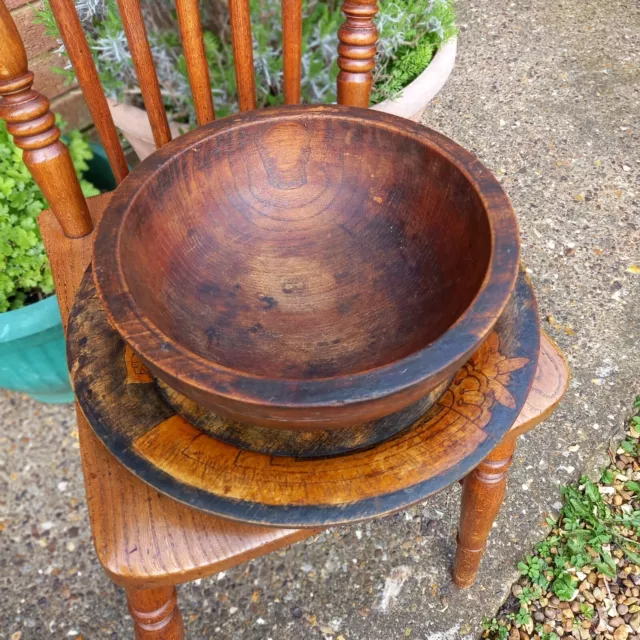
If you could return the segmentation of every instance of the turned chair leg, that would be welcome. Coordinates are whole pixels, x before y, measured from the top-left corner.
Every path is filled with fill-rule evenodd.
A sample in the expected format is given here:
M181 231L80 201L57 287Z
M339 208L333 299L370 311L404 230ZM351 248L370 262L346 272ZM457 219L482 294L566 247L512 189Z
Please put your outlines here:
M182 616L177 603L177 595L175 587L170 586L148 589L126 589L129 610L134 620L136 640L184 640L184 629Z
M460 523L453 572L453 580L460 588L469 587L474 583L493 523L498 514L505 495L507 472L511 464L516 442L514 437L507 436L492 452L488 457L465 478L463 484Z

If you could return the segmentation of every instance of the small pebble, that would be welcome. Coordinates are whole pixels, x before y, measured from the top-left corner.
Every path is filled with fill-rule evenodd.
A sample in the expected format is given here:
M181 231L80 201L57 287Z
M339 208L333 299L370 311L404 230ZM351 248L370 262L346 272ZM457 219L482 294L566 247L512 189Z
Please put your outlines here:
M557 610L551 607L546 607L544 610L544 614L548 620L553 620L556 618Z
M619 626L614 632L613 636L613 640L627 640L629 633L627 626L623 624L623 625Z

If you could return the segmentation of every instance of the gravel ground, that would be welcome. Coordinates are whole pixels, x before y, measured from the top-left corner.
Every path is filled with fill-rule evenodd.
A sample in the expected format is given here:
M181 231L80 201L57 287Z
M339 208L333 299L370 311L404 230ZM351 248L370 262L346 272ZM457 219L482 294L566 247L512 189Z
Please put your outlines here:
M447 640L478 635L483 614L493 614L508 594L517 575L516 562L545 532L544 515L558 507L559 487L597 464L610 439L618 434L638 386L640 277L631 266L640 263L640 71L640 4L635 0L613 0L608 3L580 0L523 0L519 2L459 0L459 57L454 74L424 120L475 152L501 179L520 217L524 258L536 287L545 328L567 353L573 373L572 387L555 415L521 441L510 477L510 490L493 535L476 586L462 593L452 586L450 574L459 499L457 486L405 513L363 525L340 528L215 577L181 587L180 599L190 637L228 640L322 638L365 640L413 638ZM90 541L72 409L39 405L17 395L0 396L0 465L0 638L128 638L132 632L122 593L109 582L97 564Z
M626 438L610 451L610 463L597 482L585 480L565 488L564 505L548 537L536 546L535 554L527 556L520 564L522 576L512 587L510 596L496 617L487 621L483 638L490 640L559 640L565 636L574 640L640 640L640 557L637 552L639 546L640 500L640 462L638 456L638 446L640 439L640 414L629 425Z

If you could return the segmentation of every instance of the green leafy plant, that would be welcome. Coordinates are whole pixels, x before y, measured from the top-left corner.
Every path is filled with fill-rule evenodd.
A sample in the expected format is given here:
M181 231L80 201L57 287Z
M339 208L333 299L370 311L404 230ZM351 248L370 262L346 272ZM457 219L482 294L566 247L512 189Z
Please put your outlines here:
M578 584L577 579L566 571L562 571L555 578L553 582L553 592L562 600L567 601L571 600L577 588Z
M556 519L546 519L553 530L546 538L535 546L534 553L528 555L517 565L522 576L514 593L518 601L509 598L496 618L485 618L483 638L492 640L505 638L510 632L524 629L533 640L558 640L559 636L546 625L532 623L531 612L545 610L548 605L554 607L553 596L564 602L572 601L570 621L574 628L586 628L599 619L596 606L585 599L584 594L596 586L615 584L622 585L621 576L633 575L635 581L640 569L640 511L637 507L640 488L638 460L640 446L640 395L634 401L635 414L628 426L628 437L624 439L617 450L616 458L602 473L598 484L583 476L578 483L565 486L562 490L564 503ZM616 465L621 459L626 463L622 470ZM570 628L563 626L565 633Z
M620 446L627 455L633 456L637 455L637 444L631 440L627 439L620 442Z
M591 620L595 615L595 608L591 605L587 603L583 602L584 603L580 603L580 613L585 616L586 619Z
M372 99L375 103L395 95L426 68L438 48L456 33L453 0L390 0L381 3L377 23L380 35L375 69ZM127 43L119 17L116 0L74 0L105 90L111 97L141 104L140 92ZM339 0L303 0L302 92L304 101L310 103L335 102L336 93L338 30L344 19ZM195 123L194 108L174 8L168 0L143 0L142 5L165 106L173 120L190 125ZM250 0L252 17L254 58L259 107L282 103L282 34L280 0ZM237 110L235 77L231 41L225 4L218 0L203 5L204 40L216 112L220 117ZM59 37L58 29L49 5L45 1L45 9L38 14L49 35ZM68 64L63 73L73 78L72 70Z
M545 559L541 557L533 555L527 555L524 561L518 562L518 568L522 575L526 576L530 579L532 583L545 589L549 584L549 577L550 569Z
M519 610L514 617L514 621L519 625L525 625L529 624L532 620L531 616L526 606L521 605Z
M14 309L52 294L54 286L50 268L36 219L40 212L47 208L47 202L22 160L22 151L13 142L4 122L0 120L0 312ZM69 133L69 149L76 170L80 177L88 168L87 162L93 155L87 142L78 131ZM85 180L80 180L85 196L97 195L99 191Z
M538 585L534 585L530 587L524 587L522 591L518 596L518 599L521 605L526 605L530 604L533 600L538 599L542 594L542 588Z
M484 629L488 632L495 634L493 637L497 638L500 640L506 640L508 637L508 629L503 621L499 621L495 618L489 618L485 616L482 623Z
M615 475L611 469L608 468L603 471L600 482L606 485L611 485L615 479Z

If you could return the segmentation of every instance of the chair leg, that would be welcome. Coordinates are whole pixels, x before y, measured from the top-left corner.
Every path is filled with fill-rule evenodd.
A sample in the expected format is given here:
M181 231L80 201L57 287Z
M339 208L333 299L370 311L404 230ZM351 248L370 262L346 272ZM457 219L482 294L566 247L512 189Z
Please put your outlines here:
M478 467L464 479L459 530L453 572L453 581L461 588L469 587L474 583L493 523L498 514L505 495L507 472L511 465L516 443L514 436L507 436Z
M182 616L177 603L177 595L175 587L169 586L149 589L137 589L131 588L126 590L129 609L134 621L136 640L184 640L184 629Z

